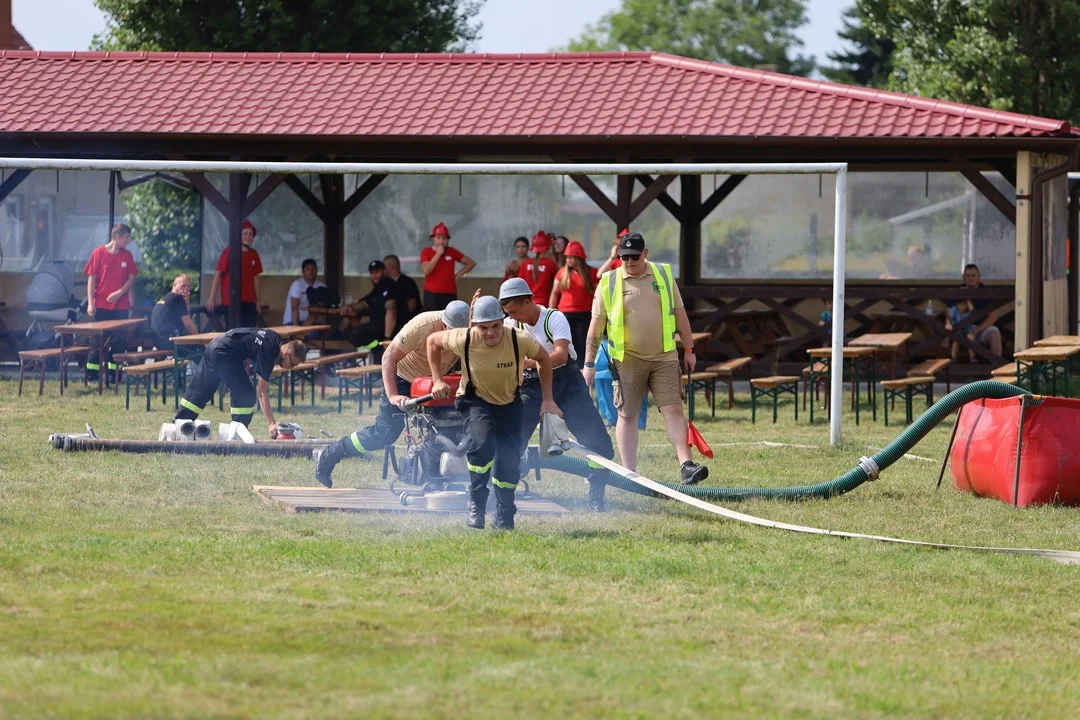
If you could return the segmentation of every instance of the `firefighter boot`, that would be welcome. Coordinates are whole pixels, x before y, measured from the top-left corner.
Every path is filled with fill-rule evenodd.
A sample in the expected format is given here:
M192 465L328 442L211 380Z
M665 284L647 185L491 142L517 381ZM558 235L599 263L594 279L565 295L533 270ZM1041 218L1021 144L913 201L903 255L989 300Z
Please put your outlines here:
M313 453L313 458L315 462L314 476L317 481L327 488L332 487L331 475L334 468L346 454L344 445L341 441L316 449Z
M514 530L514 515L516 514L515 497L515 488L496 487L494 492L496 501L495 516L493 523L493 528L503 530Z
M595 478L591 473L587 478L589 489L586 501L586 506L589 512L596 513L600 513L605 511L605 490L606 484L601 473L597 473Z
M469 498L467 502L467 516L466 523L467 527L475 529L483 529L485 525L485 514L489 491L486 477L477 479L472 479L469 488Z

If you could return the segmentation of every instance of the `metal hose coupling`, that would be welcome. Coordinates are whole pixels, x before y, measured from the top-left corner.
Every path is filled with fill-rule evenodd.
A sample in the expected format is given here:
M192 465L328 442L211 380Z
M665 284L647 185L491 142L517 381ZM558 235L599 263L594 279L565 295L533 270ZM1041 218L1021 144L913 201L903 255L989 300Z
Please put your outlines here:
M877 480L880 474L880 469L876 461L872 457L864 456L858 460L857 467L863 470L869 481L873 481Z

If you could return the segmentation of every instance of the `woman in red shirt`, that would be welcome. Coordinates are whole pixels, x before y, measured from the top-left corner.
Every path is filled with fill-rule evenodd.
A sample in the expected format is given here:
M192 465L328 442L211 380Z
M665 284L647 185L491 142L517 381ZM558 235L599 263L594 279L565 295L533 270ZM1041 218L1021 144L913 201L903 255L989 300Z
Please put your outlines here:
M554 236L552 239L553 258L558 268L564 267L566 263L566 250L570 241L566 236Z
M424 277L424 311L443 310L451 302L457 299L457 280L472 270L477 263L450 245L450 232L446 224L440 223L433 228L430 238L433 246L422 249L420 257L421 266ZM457 263L462 265L461 269L455 272Z
M256 327L261 306L261 301L259 276L263 271L260 256L253 246L257 230L250 220L244 219L241 228L242 253L241 264L241 302L240 327ZM221 304L227 309L230 302L230 278L229 271L230 249L227 245L219 257L210 292L206 302L206 307L209 312L214 312L217 302L219 287L221 292Z
M596 269L586 264L587 257L583 245L575 240L567 244L565 253L566 265L558 270L550 297L549 307L556 308L564 314L569 322L573 346L579 358L584 358L586 337L591 319L591 311L594 293L598 282L598 274Z
M557 268L556 263L549 257L552 246L551 238L542 230L536 233L532 240L531 250L536 256L532 259L522 262L518 273L518 277L526 280L533 294L533 302L540 305L546 305L550 297Z
M507 264L504 274L504 281L518 276L521 264L527 260L529 249L529 240L523 236L519 236L514 242L513 246L515 255L514 259Z

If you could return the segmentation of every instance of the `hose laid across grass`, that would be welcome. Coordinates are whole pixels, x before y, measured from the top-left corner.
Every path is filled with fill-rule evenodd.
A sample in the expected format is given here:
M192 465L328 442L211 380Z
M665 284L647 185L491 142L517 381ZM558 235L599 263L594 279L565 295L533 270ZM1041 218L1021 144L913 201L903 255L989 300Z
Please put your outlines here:
M770 499L797 500L816 498L826 499L847 493L871 479L876 479L879 472L889 467L909 451L938 424L967 403L982 399L1001 399L1030 394L1027 390L1008 384L990 380L974 382L956 389L936 402L894 440L871 457L860 460L859 465L833 480L811 485L778 488L750 487L733 488L664 483L659 484L698 499L714 501L738 501L752 499ZM584 476L593 471L584 459L567 455L551 456L540 454L530 460L539 463L539 467ZM609 473L608 484L622 489L644 495L656 495L614 473Z

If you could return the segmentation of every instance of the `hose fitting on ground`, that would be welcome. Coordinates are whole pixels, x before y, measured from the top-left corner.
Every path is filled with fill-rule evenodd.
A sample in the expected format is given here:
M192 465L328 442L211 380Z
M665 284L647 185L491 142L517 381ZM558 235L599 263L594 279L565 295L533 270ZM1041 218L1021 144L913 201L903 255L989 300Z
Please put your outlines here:
M873 458L867 456L863 456L858 461L857 466L862 469L869 481L873 481L877 480L880 474L880 468Z

